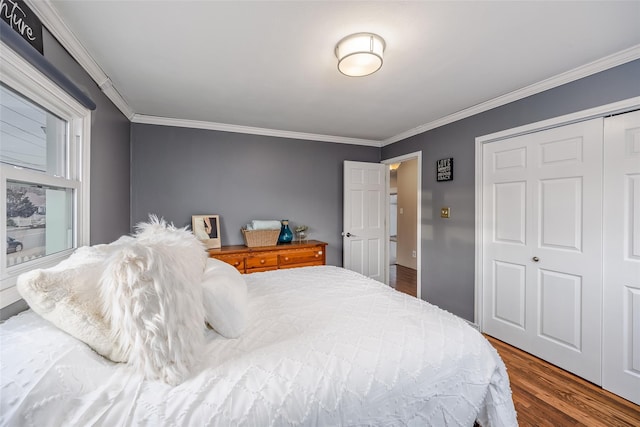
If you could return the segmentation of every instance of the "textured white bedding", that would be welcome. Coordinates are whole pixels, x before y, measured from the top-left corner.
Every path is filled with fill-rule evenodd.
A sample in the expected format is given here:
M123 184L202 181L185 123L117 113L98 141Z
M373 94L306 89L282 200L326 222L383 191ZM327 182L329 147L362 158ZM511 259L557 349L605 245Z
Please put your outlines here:
M124 364L112 363L92 351L88 346L62 332L29 310L0 325L0 425L31 426L66 425L147 426L286 426L291 425L344 426L473 426L476 419L484 426L517 426L506 369L495 351L481 335L461 319L424 302L395 291L382 284L341 268L326 266L257 273L245 276L249 291L249 318L246 332L239 339L226 339L209 330L203 365L183 384L173 387L160 382L145 381Z

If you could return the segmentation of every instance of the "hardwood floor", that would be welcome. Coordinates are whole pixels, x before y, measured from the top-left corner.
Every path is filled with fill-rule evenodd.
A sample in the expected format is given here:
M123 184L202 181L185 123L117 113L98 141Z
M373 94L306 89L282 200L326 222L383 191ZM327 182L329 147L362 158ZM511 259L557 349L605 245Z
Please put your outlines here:
M415 297L417 296L417 274L416 270L396 264L390 265L389 276L389 285L399 291Z
M607 427L640 426L640 407L570 373L496 339L486 336L499 353L507 367L516 410L520 427L535 426L597 426Z

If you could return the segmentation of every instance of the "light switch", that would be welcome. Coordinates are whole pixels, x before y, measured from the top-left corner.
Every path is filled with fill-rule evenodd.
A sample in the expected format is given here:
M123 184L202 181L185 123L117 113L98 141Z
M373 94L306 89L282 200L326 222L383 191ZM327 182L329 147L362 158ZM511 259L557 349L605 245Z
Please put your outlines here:
M448 207L445 207L441 208L441 218L450 218L450 208Z
M403 209L401 206L399 209L399 213L402 214L403 214Z

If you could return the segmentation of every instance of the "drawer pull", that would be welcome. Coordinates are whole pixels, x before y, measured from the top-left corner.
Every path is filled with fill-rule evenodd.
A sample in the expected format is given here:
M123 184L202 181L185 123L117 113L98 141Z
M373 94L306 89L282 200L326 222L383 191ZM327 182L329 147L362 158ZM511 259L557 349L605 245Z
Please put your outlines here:
M285 261L289 261L289 258L287 257L285 257Z
M233 265L236 266L237 266L241 263L239 261L235 261Z
M318 253L317 253L315 254L315 258L317 258L321 255Z
M260 262L262 264L266 263L265 262L265 259L261 259Z

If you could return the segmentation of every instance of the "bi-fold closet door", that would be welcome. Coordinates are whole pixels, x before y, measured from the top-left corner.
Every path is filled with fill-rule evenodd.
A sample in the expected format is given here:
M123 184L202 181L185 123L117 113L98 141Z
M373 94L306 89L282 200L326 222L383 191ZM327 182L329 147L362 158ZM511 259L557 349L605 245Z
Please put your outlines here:
M605 119L604 146L604 220L603 237L604 241L603 346L602 384L604 388L640 405L640 110Z
M484 146L484 215L484 332L599 384L601 380L602 266L602 118L489 143Z
M484 332L531 353L638 403L640 399L640 134L640 118L636 112L605 119L598 118L483 144L482 156L482 328ZM611 125L623 120L625 125Z

